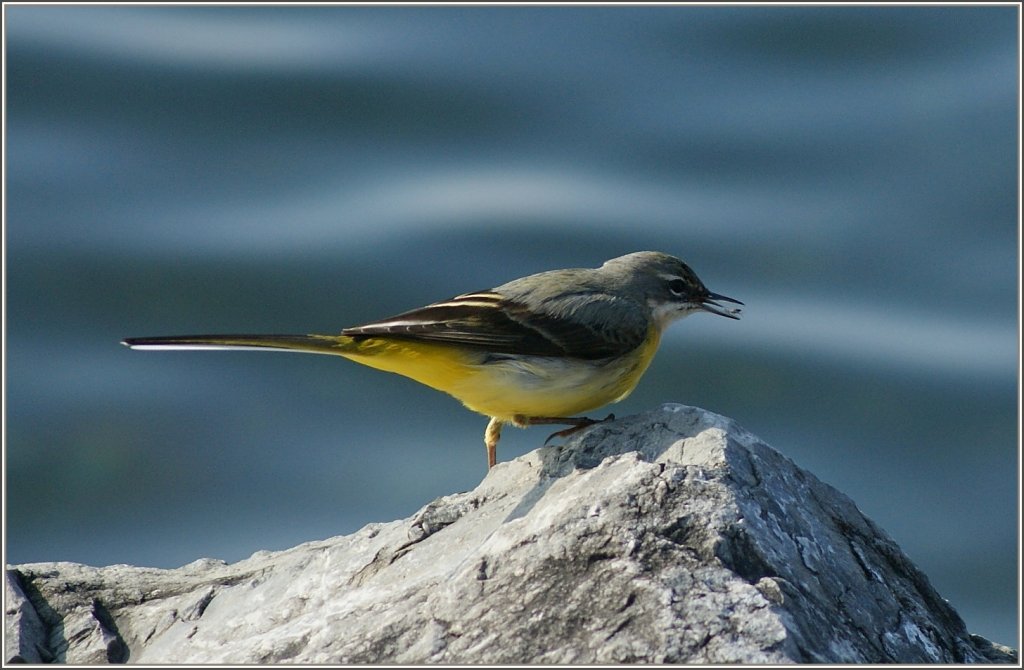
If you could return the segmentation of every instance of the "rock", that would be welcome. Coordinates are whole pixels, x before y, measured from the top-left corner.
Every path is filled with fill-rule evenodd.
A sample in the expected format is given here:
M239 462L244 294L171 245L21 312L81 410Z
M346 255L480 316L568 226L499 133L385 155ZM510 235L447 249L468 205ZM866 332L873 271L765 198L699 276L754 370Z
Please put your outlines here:
M9 663L42 663L54 660L47 647L46 630L33 605L25 595L17 571L7 570L5 577L5 593L4 597L5 609L5 660Z
M410 519L368 526L352 535L304 544L284 552L262 552L232 565L205 559L174 570L53 563L14 566L8 570L7 660L158 663L588 663L1016 663L1016 652L968 634L959 616L887 535L861 514L853 502L727 419L695 408L670 404L652 412L594 426L572 437L564 447L547 447L495 467L475 490L439 498Z

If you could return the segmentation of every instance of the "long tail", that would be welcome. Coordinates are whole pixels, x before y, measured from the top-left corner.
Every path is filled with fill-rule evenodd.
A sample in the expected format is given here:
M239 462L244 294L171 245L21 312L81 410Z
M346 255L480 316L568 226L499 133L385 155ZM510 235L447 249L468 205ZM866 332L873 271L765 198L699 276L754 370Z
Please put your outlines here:
M355 338L343 335L310 335L214 335L170 336L125 338L121 343L132 349L151 350L273 350L339 355L351 352Z

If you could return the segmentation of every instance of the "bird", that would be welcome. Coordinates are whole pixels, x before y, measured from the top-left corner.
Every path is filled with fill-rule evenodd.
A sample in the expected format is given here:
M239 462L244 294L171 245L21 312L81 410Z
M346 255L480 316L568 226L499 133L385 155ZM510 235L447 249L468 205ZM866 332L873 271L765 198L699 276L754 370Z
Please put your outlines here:
M489 418L484 435L488 471L497 464L496 451L503 427L559 424L570 426L550 437L566 436L601 421L578 415L624 399L633 391L655 355L665 328L674 321L701 311L739 320L740 308L725 307L721 302L743 305L741 301L709 291L688 264L664 252L641 251L614 258L595 268L556 269L526 276L486 290L465 293L381 320L348 327L335 334L261 335L192 335L125 338L121 343L135 350L200 349L278 350L336 355L379 370L400 374L454 397L469 409Z

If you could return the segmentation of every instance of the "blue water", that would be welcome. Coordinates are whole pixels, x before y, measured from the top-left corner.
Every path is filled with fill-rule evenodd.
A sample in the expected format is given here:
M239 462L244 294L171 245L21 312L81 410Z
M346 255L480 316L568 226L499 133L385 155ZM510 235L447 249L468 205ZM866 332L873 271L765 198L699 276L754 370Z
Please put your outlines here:
M328 332L548 268L589 265L641 248L667 251L687 260L711 289L746 302L743 321L698 315L672 327L642 385L614 411L625 415L675 401L725 413L852 498L899 543L978 634L1017 647L1019 418L1017 9L1013 7L115 7L7 6L7 313L6 556L8 563L61 560L174 567L204 556L233 560L410 514L434 497L475 487L484 473L483 419L413 382L330 358L243 353L132 353L117 344L125 336L207 332ZM498 458L509 459L540 446L546 431L505 431Z

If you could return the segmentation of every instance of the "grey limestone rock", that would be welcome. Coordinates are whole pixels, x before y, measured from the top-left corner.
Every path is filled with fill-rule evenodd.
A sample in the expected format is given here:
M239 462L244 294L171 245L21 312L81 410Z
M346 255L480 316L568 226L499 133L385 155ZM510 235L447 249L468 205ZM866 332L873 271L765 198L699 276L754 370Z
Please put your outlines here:
M658 410L594 426L570 438L565 446L543 448L494 468L475 490L439 498L410 519L368 526L352 535L308 543L279 553L260 552L233 565L205 559L171 571L119 565L99 568L67 563L28 564L8 568L6 608L7 661L175 663L617 663L621 662L712 663L923 663L1016 662L1016 652L969 634L959 616L887 535L861 513L847 497L800 468L730 420L696 408L668 404Z

